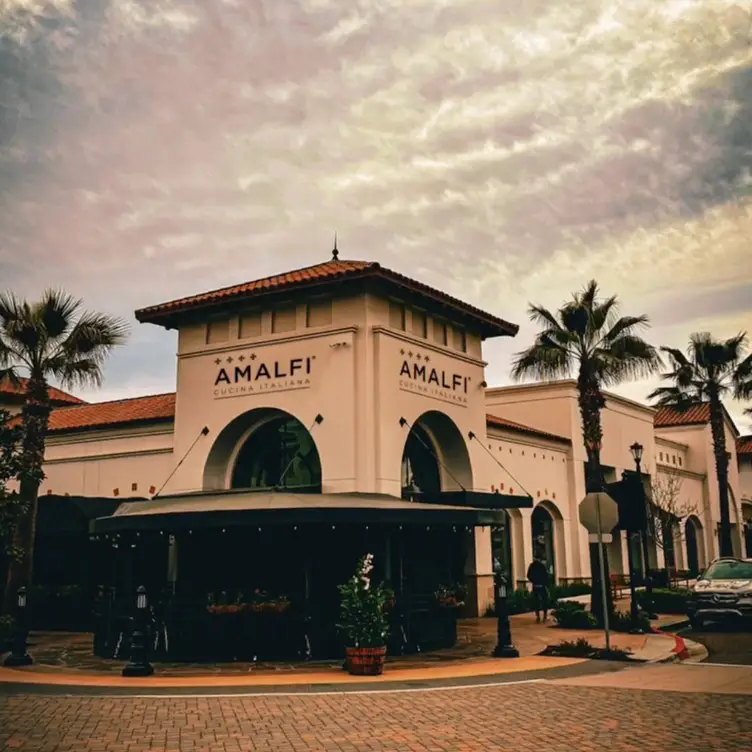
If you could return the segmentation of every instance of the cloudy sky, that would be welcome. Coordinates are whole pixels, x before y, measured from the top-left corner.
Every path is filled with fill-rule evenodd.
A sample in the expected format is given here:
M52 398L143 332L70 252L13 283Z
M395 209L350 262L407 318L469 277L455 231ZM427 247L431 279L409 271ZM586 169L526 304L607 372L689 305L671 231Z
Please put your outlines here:
M622 299L624 312L650 314L655 344L685 345L688 333L702 329L724 337L752 327L752 4L744 0L201 0L0 0L0 286L33 297L48 285L59 285L85 299L87 306L132 318L134 308L328 259L336 228L343 257L376 260L523 325L519 337L488 344L489 383L507 383L511 354L530 343L533 331L524 318L528 301L556 307L591 277ZM173 334L135 322L131 342L110 361L103 390L81 396L99 399L174 389ZM642 398L653 385L640 382L620 389L627 397Z

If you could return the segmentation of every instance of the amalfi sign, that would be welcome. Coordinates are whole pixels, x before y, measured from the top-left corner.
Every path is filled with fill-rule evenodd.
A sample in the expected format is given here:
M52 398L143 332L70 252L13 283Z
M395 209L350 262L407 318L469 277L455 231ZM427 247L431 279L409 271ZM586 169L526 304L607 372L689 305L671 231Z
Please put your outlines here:
M241 355L236 357L217 358L214 362L219 367L214 380L214 398L224 398L257 394L272 391L285 391L308 388L311 384L310 377L316 356L311 356L277 360L260 360L254 352L249 356Z
M429 356L402 350L399 352L403 357L399 375L400 377L399 386L401 390L420 394L437 399L462 405L467 405L470 377L444 370L431 365L431 361Z

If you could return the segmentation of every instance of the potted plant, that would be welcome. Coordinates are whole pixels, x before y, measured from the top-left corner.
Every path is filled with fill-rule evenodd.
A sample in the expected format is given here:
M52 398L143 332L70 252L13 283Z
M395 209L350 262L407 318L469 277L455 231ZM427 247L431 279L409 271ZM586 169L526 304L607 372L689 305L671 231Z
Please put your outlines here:
M434 595L437 603L440 608L450 608L454 609L464 606L465 600L465 589L462 585L456 584L451 585L440 585Z
M386 644L389 628L387 605L391 593L382 583L374 584L371 579L371 573L373 569L373 554L368 554L359 560L355 573L347 583L339 586L340 596L340 619L337 627L344 636L346 653L346 667L349 673L355 675L380 675L383 671L386 653Z

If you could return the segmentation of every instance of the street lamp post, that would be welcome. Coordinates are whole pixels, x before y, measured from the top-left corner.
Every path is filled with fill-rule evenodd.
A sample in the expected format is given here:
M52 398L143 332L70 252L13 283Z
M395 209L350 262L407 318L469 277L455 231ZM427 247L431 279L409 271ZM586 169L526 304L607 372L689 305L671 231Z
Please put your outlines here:
M644 522L643 529L641 533L644 564L644 576L646 592L645 609L647 615L649 619L653 619L658 618L653 612L652 578L649 573L649 549L648 545L649 523L649 517L650 511L648 507L648 500L645 494L642 481L641 462L643 454L643 446L637 442L629 447L635 462L640 499L643 505L644 515Z
M6 667L19 667L33 664L33 660L27 651L27 646L28 628L26 615L27 601L27 589L23 586L18 589L16 606L15 625L11 652L2 664Z
M152 675L154 670L148 660L147 611L148 602L144 585L137 587L136 610L134 628L131 638L130 659L128 664L123 669L121 674L125 677L143 677Z
M495 607L497 619L497 644L492 654L495 658L514 658L519 657L519 652L513 644L512 641L507 598L507 584L505 576L498 569L494 576Z

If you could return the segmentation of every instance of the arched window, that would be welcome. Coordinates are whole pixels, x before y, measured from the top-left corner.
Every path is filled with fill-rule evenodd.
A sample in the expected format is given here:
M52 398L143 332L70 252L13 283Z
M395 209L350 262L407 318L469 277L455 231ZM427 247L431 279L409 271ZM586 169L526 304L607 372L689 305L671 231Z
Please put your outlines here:
M237 456L232 476L231 488L292 488L321 491L321 468L319 455L310 433L297 419L284 415L265 422L248 437Z
M424 428L417 424L411 429L405 444L402 461L402 476L401 481L403 498L410 498L415 494L424 494L437 493L441 492L441 474L435 446L431 438Z

